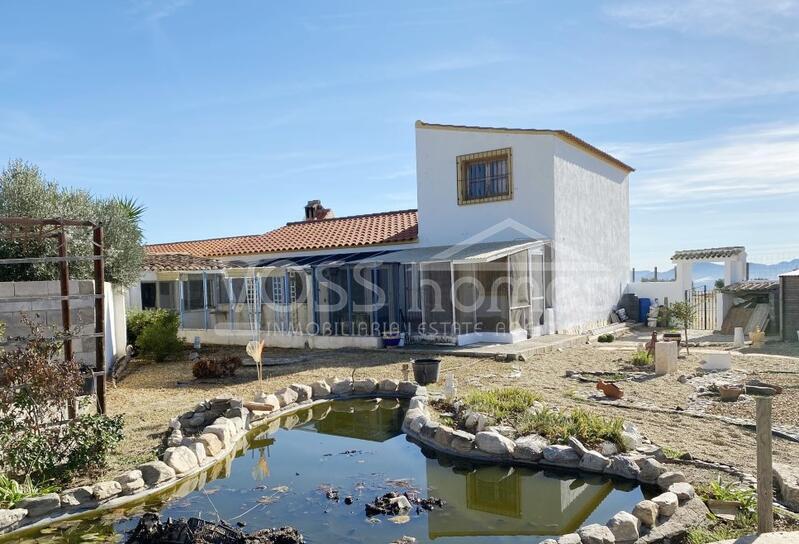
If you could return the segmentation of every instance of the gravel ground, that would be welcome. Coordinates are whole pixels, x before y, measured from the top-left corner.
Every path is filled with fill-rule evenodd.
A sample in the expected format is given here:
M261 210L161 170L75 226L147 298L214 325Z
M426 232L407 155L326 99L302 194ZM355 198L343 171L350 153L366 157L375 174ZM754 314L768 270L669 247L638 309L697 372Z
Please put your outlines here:
M643 433L658 444L690 453L696 458L727 463L751 473L755 471L755 436L751 431L708 418L702 419L680 414L654 413L601 404L586 399L597 393L593 384L564 376L566 371L597 372L639 371L628 364L632 353L605 345L590 345L536 356L525 362L510 363L478 358L443 357L441 377L451 372L455 375L460 393L475 388L519 386L538 391L547 402L561 406L586 406L602 414L621 417L636 424ZM169 419L191 408L200 400L222 394L229 394L252 398L258 389L254 368L241 368L234 378L217 381L195 381L191 374L191 363L184 361L162 363L135 362L129 376L108 392L109 413L125 415L126 437L107 472L114 473L153 457L161 445ZM401 378L401 363L408 362L408 355L389 351L330 350L326 351L280 350L268 349L266 357L292 363L265 369L268 380L264 389L271 391L291 383L350 376L355 367L356 377ZM797 391L799 383L799 359L747 356L734 356L734 366L746 369L763 381L780 383L786 387L786 393L774 402L775 421L795 423L797 419ZM678 361L678 374L660 377L649 375L640 380L621 383L627 401L632 400L671 409L688 406L694 387L676 381L680 373L693 374L701 357L693 354ZM773 443L775 462L794 462L799 456L799 444L775 437ZM745 403L722 405L710 411L721 414L747 418L753 408ZM709 471L683 467L694 482L706 481L716 475ZM796 374L770 374L777 370ZM244 349L224 348L242 354Z

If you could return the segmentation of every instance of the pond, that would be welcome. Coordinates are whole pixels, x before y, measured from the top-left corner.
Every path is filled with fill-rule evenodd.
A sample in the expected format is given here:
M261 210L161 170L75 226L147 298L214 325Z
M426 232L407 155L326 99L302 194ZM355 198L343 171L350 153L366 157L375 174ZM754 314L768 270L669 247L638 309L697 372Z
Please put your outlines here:
M601 477L499 466L476 466L420 449L400 432L405 403L393 399L328 402L290 415L252 432L237 454L171 490L139 504L91 518L66 522L25 536L24 542L122 542L144 512L156 512L175 518L192 516L214 521L220 518L232 523L243 523L245 531L287 525L299 528L308 543L388 543L405 535L415 537L417 542L476 543L534 542L570 532L587 523L603 523L619 510L629 510L644 497L641 487ZM445 507L427 511L410 511L407 516L365 516L365 504L390 491L408 491L445 500ZM327 497L330 490L338 490L339 501Z

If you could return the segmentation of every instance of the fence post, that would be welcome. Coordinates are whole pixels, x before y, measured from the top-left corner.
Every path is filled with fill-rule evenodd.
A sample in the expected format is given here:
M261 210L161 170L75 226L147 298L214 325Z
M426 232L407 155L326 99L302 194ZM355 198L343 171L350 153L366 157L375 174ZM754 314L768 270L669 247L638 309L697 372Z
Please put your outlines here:
M772 432L771 425L772 397L758 396L756 400L757 463L757 497L758 519L758 533L767 533L773 531L773 484L772 461Z
M654 268L654 281L658 281L658 269L656 265Z

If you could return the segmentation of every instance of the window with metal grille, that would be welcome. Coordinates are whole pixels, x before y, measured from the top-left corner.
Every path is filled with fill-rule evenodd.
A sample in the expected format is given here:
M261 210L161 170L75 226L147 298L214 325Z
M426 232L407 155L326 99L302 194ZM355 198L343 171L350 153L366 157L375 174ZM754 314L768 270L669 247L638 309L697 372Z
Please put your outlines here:
M458 200L459 204L468 204L511 199L513 194L512 177L512 157L511 148L505 148L496 150L470 154L457 157Z

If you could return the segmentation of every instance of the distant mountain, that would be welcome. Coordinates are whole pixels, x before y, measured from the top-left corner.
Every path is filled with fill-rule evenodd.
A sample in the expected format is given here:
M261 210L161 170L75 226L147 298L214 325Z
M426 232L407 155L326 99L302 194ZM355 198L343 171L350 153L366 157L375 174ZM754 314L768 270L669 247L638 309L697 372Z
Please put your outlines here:
M776 279L780 274L799 269L799 258L788 261L773 264L749 263L749 279ZM711 288L716 280L724 277L724 265L708 262L698 262L693 265L693 281L696 286L706 285ZM654 270L635 270L636 281L654 278ZM670 280L674 278L674 267L666 270L658 270L658 280Z

